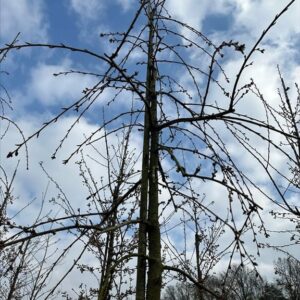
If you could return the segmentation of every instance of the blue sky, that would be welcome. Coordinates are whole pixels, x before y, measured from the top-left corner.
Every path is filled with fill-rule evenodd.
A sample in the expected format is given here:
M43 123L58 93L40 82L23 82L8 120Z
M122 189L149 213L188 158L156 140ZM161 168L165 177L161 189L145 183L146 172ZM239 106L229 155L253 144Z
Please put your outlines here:
M19 40L30 42L63 43L84 48L89 48L100 54L111 53L115 45L100 37L101 32L121 32L126 29L136 10L135 1L131 0L89 0L0 0L0 40L1 46L12 41L16 34L20 32ZM82 90L95 84L97 79L91 76L73 75L54 77L53 73L75 70L102 73L106 67L104 63L84 55L49 49L26 49L11 52L1 67L1 71L7 71L9 75L1 74L1 82L9 92L14 110L6 109L6 114L18 123L26 135L31 133L63 107L82 96ZM82 141L84 134L95 131L103 117L102 108L99 100L91 113L82 120L73 132L55 161L49 159L63 135L75 118L72 114L67 116L46 130L39 138L28 144L30 168L27 172L23 151L20 155L21 161L16 182L15 193L22 196L13 209L17 210L36 197L32 211L24 211L22 217L25 224L40 207L39 202L47 185L48 180L41 170L38 162L43 161L47 170L63 187L75 207L81 207L82 195L86 195L78 176L77 157L67 166L62 166L61 161L74 150L74 146ZM287 1L216 0L211 1L185 0L166 0L167 7L170 14L179 20L190 24L205 34L218 45L224 40L238 40L246 44L246 52L253 44L277 13L289 2ZM254 54L255 63L244 76L244 83L253 76L264 94L275 105L278 101L277 90L279 81L275 65L279 64L286 80L291 85L300 79L300 26L298 21L300 10L300 4L297 0L292 8L282 17L263 42L262 47L266 49L266 55ZM267 190L272 194L272 188L266 184L267 179L260 175L258 167L229 143L232 154L244 169ZM6 160L7 153L21 138L14 129L10 129L9 134L1 143L0 159L3 166L11 173L17 163L16 159ZM230 78L234 78L236 71L241 63L242 57L229 52L223 62L224 68ZM283 230L290 227L289 222L277 224L267 212L274 207L264 199L258 196L262 204L267 206L264 215L267 225L276 230ZM215 209L221 213L227 211L225 205L218 200L223 191L211 186L206 186L201 189L212 197L208 200L217 202ZM276 256L268 249L260 260L262 271L269 276L272 272L272 263ZM115 101L106 112L116 113L127 108L130 104L131 98ZM254 116L263 114L263 110L258 112L250 97L240 109ZM205 58L192 49L189 53L189 59L197 62L200 66L205 63ZM140 149L141 137L137 135L132 138L131 148ZM184 84L186 79L171 65L164 70L174 72ZM274 165L285 170L282 159L274 154ZM212 91L212 100L219 99L222 95L218 89ZM48 199L56 195L55 185L48 189ZM113 92L109 91L100 99L113 99ZM106 171L95 166L90 167L98 175ZM175 243L181 240L180 230L173 235ZM275 234L272 243L286 242L286 238L280 241ZM299 201L298 195L291 195L291 201ZM291 246L290 251L296 255L298 251ZM110 144L116 143L116 139L111 137ZM132 61L138 61L140 53ZM291 97L295 97L295 91L291 91ZM230 236L224 236L224 244ZM224 80L220 74L219 81ZM190 34L182 30L182 34ZM249 242L249 248L254 247ZM223 270L221 265L217 270Z

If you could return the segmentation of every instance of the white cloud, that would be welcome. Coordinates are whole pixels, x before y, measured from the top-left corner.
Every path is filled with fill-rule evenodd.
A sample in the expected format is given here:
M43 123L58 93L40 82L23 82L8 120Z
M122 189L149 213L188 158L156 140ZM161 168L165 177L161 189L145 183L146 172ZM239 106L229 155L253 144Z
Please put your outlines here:
M120 6L121 4L121 6L124 11L125 12L129 10L133 5L136 2L133 0L117 0L117 2Z
M25 167L25 155L24 148L17 157L22 160L18 172L15 191L16 195L22 195L22 200L18 202L21 205L31 198L23 195L33 195L37 198L43 191L35 187L45 187L47 179L39 165L39 161L45 161L45 167L54 178L63 185L66 193L70 195L70 198L74 199L74 205L77 206L76 202L82 197L78 197L82 192L81 180L78 176L78 169L76 165L72 163L66 166L62 164L62 160L73 151L76 145L80 143L84 138L84 134L88 135L92 131L96 129L96 127L88 123L83 119L78 123L75 131L70 136L65 143L63 153L59 153L56 160L50 160L51 156L66 131L75 120L74 116L73 118L65 118L53 126L43 132L38 139L35 139L28 143L29 157L29 171ZM12 170L17 162L14 158L5 159L6 154L13 149L15 144L21 141L20 137L15 131L11 129L6 136L5 141L2 146L1 153L2 154L1 161L7 170ZM42 122L46 120L46 116L41 114L36 118L25 119L17 121L19 125L23 130L24 134L27 136L37 130ZM63 174L68 173L67 177Z
M237 37L243 37L245 42L252 41L259 37L262 32L271 22L274 18L289 2L288 0L274 2L270 1L233 0L235 1L223 0L204 1L190 0L185 1L171 0L166 3L169 13L174 17L185 23L190 25L201 31L205 19L214 14L224 14L230 17L233 21L231 27L226 32L222 31L221 33L216 32L216 36L220 41L230 39ZM278 44L285 45L288 49L295 40L299 39L300 27L298 24L298 17L300 9L300 2L296 1L284 14L272 28L267 38Z
M183 22L187 22L189 25L201 30L201 24L205 16L208 6L208 1L202 1L192 0L180 1L174 0L172 1L167 1L166 3L167 9L171 16L178 19Z
M262 1L240 0L234 0L237 10L235 16L235 26L245 29L252 35L256 36L261 33L261 31L267 27L273 19L290 1L285 0L283 1ZM300 1L295 1L286 13L280 18L278 22L272 30L272 37L275 39L279 39L281 42L285 40L289 37L296 33L300 34L300 27L297 20L298 20L300 8Z
M39 40L47 40L47 33L48 25L43 8L43 1L33 0L12 0L8 1L1 1L0 6L0 12L1 28L0 30L2 39L6 42L11 42L18 32L21 32L21 39L30 41Z
M94 20L95 19L99 18L99 17L102 13L104 8L104 4L103 1L95 0L84 1L80 0L70 0L71 7L82 19L86 19L86 18Z
M71 13L74 13L74 18L76 25L77 23L78 36L81 41L86 44L86 43L94 47L94 42L99 39L99 34L104 31L105 32L110 32L109 26L112 24L108 23L104 23L103 18L107 12L107 7L109 3L105 1L101 0L90 0L86 1L78 0L69 0L70 5L68 7Z
M66 166L62 163L90 134L98 129L98 124L93 124L82 118L76 124L74 129L69 134L61 150L57 152L55 160L50 159L52 155L62 139L75 121L77 117L64 117L44 130L38 137L28 141L29 170L26 170L25 155L26 155L24 147L19 152L18 157L6 159L7 153L15 148L15 145L22 141L21 137L13 127L10 128L1 144L0 160L3 167L11 175L17 163L17 159L21 160L16 179L14 183L14 194L21 197L14 208L16 210L24 205L33 198L39 199L40 195L44 192L48 179L39 164L42 161L46 170L61 187L64 192L72 202L72 205L75 210L80 207L85 210L85 199L89 194L79 175L79 167L75 162L81 159L80 153L73 156L73 157ZM104 166L106 162L99 154L106 153L106 144L101 140L93 144L98 152L94 151L91 147L83 147L83 155L95 180L100 184L100 177L104 177L102 183L105 183L109 174L107 168ZM22 130L25 136L28 136L40 128L41 124L49 119L49 114L47 112L32 116L23 115L22 118L16 121ZM140 152L140 138L133 135L129 147L129 151L136 149L137 156ZM108 135L107 142L110 147L119 148L120 138L115 135ZM58 191L52 182L48 191L48 199L57 195ZM116 159L111 160L110 164L115 164L118 169ZM97 165L93 159L103 162ZM29 219L25 213L25 222ZM49 208L49 203L44 205ZM99 132L98 137L102 134Z
M225 14L232 13L232 9L234 8L234 4L228 0L210 0L212 1L206 0L202 1L194 0L188 0L184 1L178 0L171 0L166 2L166 6L169 13L172 17L176 18L185 23L201 31L203 23L206 17L207 17L211 14Z
M66 59L61 62L61 63L53 65L41 63L31 70L29 86L30 86L29 92L31 96L39 102L48 105L55 105L58 103L63 103L65 104L70 102L70 100L74 101L83 95L82 92L85 88L91 88L95 82L94 78L88 75L72 74L67 75L53 76L55 74L62 72L70 71L71 69L75 69L70 60Z

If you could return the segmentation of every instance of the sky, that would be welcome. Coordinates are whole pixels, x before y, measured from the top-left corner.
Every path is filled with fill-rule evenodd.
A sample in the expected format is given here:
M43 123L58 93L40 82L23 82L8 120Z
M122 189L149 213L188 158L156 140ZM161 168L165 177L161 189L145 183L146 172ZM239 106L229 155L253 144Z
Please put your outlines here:
M62 162L86 136L99 128L99 124L113 115L129 108L133 100L130 92L114 100L114 93L108 89L100 96L107 103L111 101L109 108L104 111L100 100L95 102L93 110L80 120L61 149L57 153L55 161L50 159L70 126L76 119L75 113L66 115L28 143L28 163L26 159L26 153L23 149L17 158L6 159L6 155L20 140L20 134L11 125L6 136L1 141L0 160L10 177L20 158L17 175L14 184L14 192L17 198L9 213L14 214L26 206L28 202L33 201L17 218L18 222L27 223L38 214L44 199L48 200L60 193L54 183L50 182L42 168L40 162L54 180L58 183L74 209L85 209L82 200L87 193L80 177L76 161L80 160L80 154L74 156L66 166ZM37 42L53 44L63 43L84 49L88 48L101 55L110 54L116 45L99 35L105 32L124 32L134 16L137 6L134 0L85 0L0 0L0 46L9 43L18 35L19 42ZM106 69L105 63L85 55L62 50L42 49L15 50L8 54L1 67L1 84L8 92L13 110L6 106L5 115L14 120L25 136L29 136L44 123L65 107L81 97L84 89L93 87L97 81L97 77L80 74L53 76L53 74L75 70L102 74ZM262 32L270 23L289 1L251 0L166 0L166 6L169 14L180 21L189 24L201 32L217 45L226 40L240 41L248 52ZM261 45L265 50L265 54L256 53L253 57L254 63L243 77L244 82L253 77L264 95L274 105L278 104L278 94L279 80L277 69L278 64L286 81L292 86L294 82L300 83L300 27L299 23L300 1L296 1L269 32ZM273 192L258 166L251 161L248 156L238 150L228 140L228 148L238 163L254 181L259 183L272 194ZM269 213L275 206L259 195L259 201L266 209L262 212L266 225L272 230L284 230L291 227L288 221L277 222ZM209 200L217 203L213 208L219 213L227 211L226 206L220 199L223 190L207 184L199 187L201 193L210 195ZM279 253L266 249L261 253L259 270L268 278L272 278L273 262ZM229 78L234 78L243 57L229 53L224 59L222 65ZM241 111L257 116L265 114L249 99L241 107ZM182 231L180 227L169 236L179 250L182 246ZM141 135L137 133L131 138L130 149L139 153L141 149ZM91 160L89 166L96 177L106 173L106 169L100 164L92 164ZM189 59L199 62L199 66L208 62L195 50L190 50ZM289 242L290 235L284 237L274 234L269 244L284 244ZM281 170L286 170L286 162L274 152L274 165ZM164 66L165 70L172 72L179 78L181 83L190 85L172 66ZM144 54L137 52L133 58L131 68L143 69L133 64ZM212 99L219 99L223 94L217 89L212 91ZM118 137L112 135L108 141L112 148L118 141ZM290 201L296 203L300 200L299 194L290 195ZM100 152L105 150L103 140L95 144ZM294 255L300 258L296 246L287 248ZM225 246L231 237L225 234L220 240ZM97 155L95 149L90 149L82 155ZM77 278L71 276L66 282L66 287L74 280L79 283ZM250 252L255 253L255 248L248 236ZM264 153L265 149L257 142L255 147ZM193 36L190 32L179 29L187 37ZM7 129L3 121L0 129L2 134ZM295 99L297 93L292 89L290 98ZM1 88L1 96L8 100L5 91ZM216 267L216 271L222 270L225 266L221 264ZM51 209L49 204L45 204L44 211ZM179 217L175 218L174 224L181 221ZM224 78L218 73L220 84ZM170 107L168 113L172 114L174 108ZM141 158L136 155L137 165ZM54 213L62 214L58 208ZM224 139L230 139L224 132ZM223 133L224 129L216 127ZM141 71L140 76L146 75ZM58 273L64 272L58 269Z

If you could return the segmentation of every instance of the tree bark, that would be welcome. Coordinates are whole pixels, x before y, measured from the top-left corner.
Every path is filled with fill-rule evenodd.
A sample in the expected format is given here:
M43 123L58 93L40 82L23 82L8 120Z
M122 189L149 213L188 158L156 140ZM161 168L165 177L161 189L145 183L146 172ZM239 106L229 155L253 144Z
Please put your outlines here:
M152 70L153 60L153 19L150 13L151 7L151 3L149 2L148 10L149 14L149 31L148 42L149 40L148 49L147 65L146 86L146 90L144 120L143 154L142 163L141 195L140 200L140 221L138 236L138 259L137 266L136 289L136 300L145 300L146 290L146 271L147 263L146 265L147 243L147 222L148 202L149 162L150 154L149 156L150 138L150 104L153 91L151 93L153 78Z
M159 136L159 132L156 127L157 125L157 107L156 84L156 70L155 65L154 42L155 28L153 19L156 9L155 7L151 8L149 15L149 44L150 62L148 66L150 74L149 90L150 98L150 124L151 142L150 146L149 187L148 223L149 260L149 264L147 288L147 300L159 300L161 295L162 275L161 248L159 218L159 208L158 185L158 175L159 155L158 150Z

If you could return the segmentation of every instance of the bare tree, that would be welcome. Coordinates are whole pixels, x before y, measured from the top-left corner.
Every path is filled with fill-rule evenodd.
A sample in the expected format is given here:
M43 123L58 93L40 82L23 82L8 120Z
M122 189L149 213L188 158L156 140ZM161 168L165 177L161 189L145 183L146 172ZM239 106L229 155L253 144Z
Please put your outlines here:
M166 300L186 300L190 299L192 300L197 299L196 296L196 290L193 285L185 283L177 283L176 286L168 286L165 291L163 299Z
M36 239L29 239L17 244L6 247L0 246L0 257L1 261L0 274L0 295L2 299L18 299L31 298L40 290L45 287L43 277L47 272L46 260L50 258L53 253L52 247L55 243L50 236L43 236ZM17 173L17 167L10 179L1 166L0 187L0 234L1 240L7 240L18 228L16 218L20 211L16 213L12 218L8 212L18 199L13 194L13 183Z
M115 293L117 299L123 299L134 293L139 300L160 300L164 277L171 274L192 282L199 292L205 292L216 298L221 298L221 293L205 287L205 280L214 264L226 255L228 268L239 258L241 266L246 262L257 265L255 258L248 250L243 237L251 237L259 253L258 231L269 237L260 213L263 209L256 194L271 201L294 216L299 217L298 207L289 201L289 191L299 192L299 182L298 178L300 146L298 127L299 97L292 106L282 75L280 75L283 90L280 94L281 105L276 109L263 96L254 80L241 81L246 69L252 66L252 54L265 52L259 46L268 32L295 1L291 1L275 17L247 52L245 45L235 41L223 41L220 45L216 45L196 29L170 16L167 10L165 0L147 0L138 2L136 12L127 30L121 33L101 33L102 37L117 45L111 54L99 54L90 50L64 44L22 43L18 41L18 36L9 44L0 49L1 62L11 51L28 48L44 48L79 53L98 60L105 70L101 75L90 70L62 72L54 75L59 76L77 73L86 76L94 76L98 81L93 87L85 89L83 96L47 121L36 131L28 135L13 149L8 153L7 158L17 156L32 139L41 135L54 123L61 121L69 113L75 113L74 121L64 135L51 157L55 159L79 121L89 114L96 103L100 102L104 110L100 127L85 137L70 155L66 155L64 163L69 163L79 154L84 153L79 165L84 183L88 190L89 205L83 212L74 208L60 186L42 165L50 181L57 187L59 194L53 203L61 207L66 214L62 217L48 216L28 226L14 226L18 233L1 240L2 249L15 245L26 245L39 238L64 232L73 237L73 241L65 248L47 271L46 279L75 244L81 244L81 249L71 265L53 287L44 295L46 299L53 296L66 277L78 267L82 272L87 271L97 276L99 285L87 294L82 289L77 297L95 297L106 300ZM178 227L174 226L180 217L185 217L183 228L190 226L194 233L191 246L196 252L189 259L185 252L183 261L177 249L178 245L167 240ZM87 165L84 149L94 147L99 141L105 144L106 154L98 153L105 161L107 179L99 184ZM229 149L233 146L256 163L272 185L272 193L265 189L246 172ZM223 56L230 51L242 58L242 62L235 76L229 78L222 66ZM143 132L143 144L141 154L138 149L134 159L128 153L131 135L139 136ZM242 112L241 105L249 97L254 97L257 109L266 112L263 116ZM101 266L96 270L79 262L88 251L98 258ZM123 97L133 99L127 111L112 110L111 106ZM272 158L273 153L280 154L289 166L288 170L277 170ZM230 237L216 256L216 244L224 229ZM114 151L109 140L115 133L123 133L122 143ZM215 198L200 191L218 188L220 201L216 204ZM199 213L205 213L207 228L212 228L212 234L205 234L205 229L199 219ZM137 259L136 283L132 284L133 269L128 265ZM193 50L198 55L199 61L194 60L189 54ZM104 91L114 91L112 96L105 95ZM133 232L132 237L126 242L128 232ZM183 245L184 251L191 245ZM220 96L215 99L215 90ZM257 139L261 148L256 148ZM139 209L139 217L134 213ZM220 203L224 208L220 212ZM13 122L3 117L9 123Z
M283 294L282 290L275 284L271 283L265 283L264 290L263 289L263 294L260 298L260 300L274 299L279 300L284 300L286 299Z
M295 300L300 299L300 282L299 273L300 265L299 261L293 258L293 257L290 257L286 258L279 258L275 263L275 273L277 276L277 282L278 286L284 289L285 293L288 297L288 299L292 299Z
M226 299L240 299L247 300L258 299L262 296L263 292L263 281L256 272L257 271L247 269L246 267L242 268L239 266L233 266L227 273L223 275L225 281L224 290Z

